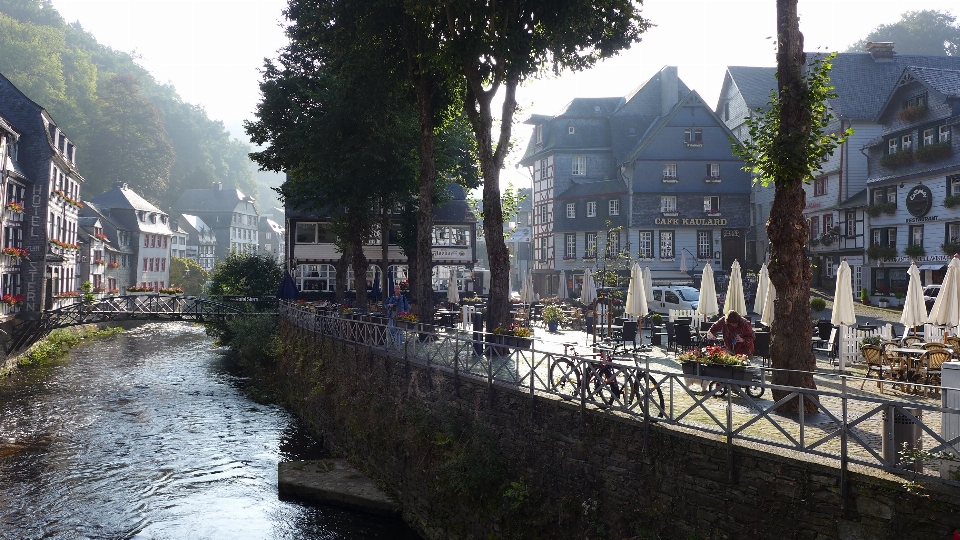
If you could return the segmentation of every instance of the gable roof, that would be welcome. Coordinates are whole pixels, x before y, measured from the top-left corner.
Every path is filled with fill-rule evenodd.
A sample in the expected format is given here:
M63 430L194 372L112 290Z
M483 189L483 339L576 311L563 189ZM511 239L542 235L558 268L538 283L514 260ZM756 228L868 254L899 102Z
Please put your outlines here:
M897 93L900 88L913 83L919 83L928 89L941 95L947 100L953 100L960 99L960 70L931 68L909 66L904 68L895 85L890 91L884 104L877 112L875 120L879 122L882 115L892 106L899 108ZM883 138L882 136L867 144L871 146Z
M735 86L750 110L767 110L772 92L776 90L776 67L728 66L725 78L725 85L728 81ZM721 91L721 100L725 94Z
M255 199L246 195L238 189L232 189L215 187L208 189L189 189L184 191L172 207L183 213L212 212L232 212L240 202L255 203Z
M131 189L124 183L117 183L109 190L89 200L102 208L119 209L132 209L138 211L152 212L159 214L165 213Z
M628 190L625 184L622 180L606 180L594 182L576 183L560 194L556 196L556 199L564 199L577 198L590 196L625 194Z

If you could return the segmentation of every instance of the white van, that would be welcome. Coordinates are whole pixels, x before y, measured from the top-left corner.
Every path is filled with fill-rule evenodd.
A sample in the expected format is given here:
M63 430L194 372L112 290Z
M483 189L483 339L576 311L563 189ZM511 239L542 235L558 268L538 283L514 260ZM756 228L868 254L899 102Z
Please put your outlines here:
M662 314L667 315L671 309L678 310L696 310L698 306L699 294L699 290L689 286L678 285L672 286L653 286L653 300L648 307L653 311Z

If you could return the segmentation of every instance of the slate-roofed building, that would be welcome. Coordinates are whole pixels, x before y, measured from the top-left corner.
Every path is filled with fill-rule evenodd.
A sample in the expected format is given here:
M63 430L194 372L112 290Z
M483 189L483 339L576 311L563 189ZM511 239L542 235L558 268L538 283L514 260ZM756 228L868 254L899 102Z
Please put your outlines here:
M128 258L125 279L127 283L150 287L156 290L169 286L170 240L172 236L168 214L162 211L133 191L124 183L118 182L109 190L90 200L94 208L90 211L104 216L115 224L118 229L129 233L128 245L136 254L131 262ZM118 238L118 245L123 245Z
M135 272L137 256L137 246L134 240L135 236L134 231L110 219L111 212L110 208L99 208L95 202L87 201L82 211L82 219L92 219L99 223L101 231L94 231L94 237L99 232L106 261L106 267L103 273L104 285L108 294L123 294L126 288L137 284L137 276Z
M225 188L220 182L212 189L187 189L178 199L173 206L174 213L187 214L197 216L212 229L217 241L215 249L215 261L223 260L230 252L253 253L257 252L259 244L259 216L254 198L246 195L238 189Z
M20 232L10 243L10 247L18 247L26 251L28 257L22 258L19 271L20 281L19 285L23 298L22 309L34 311L53 306L55 297L65 298L76 292L79 285L77 273L77 219L81 205L80 192L83 179L76 167L77 149L44 108L27 97L6 78L0 74L0 116L13 131L7 130L6 138L15 154L13 170L17 172L14 190L7 193L5 197L21 197L27 217L20 221ZM11 290L16 288L15 271L5 272L9 277ZM9 171L8 163L2 168Z
M541 296L555 294L553 276L562 276L569 295L578 295L584 269L605 266L610 259L637 259L650 266L655 280L690 279L690 275L678 272L685 252L688 272L694 272L708 261L726 271L735 258L742 260L749 204L750 177L741 171L743 163L730 152L730 131L700 97L680 80L675 66L667 66L625 98L576 99L557 117L535 115L526 121L536 128L521 163L532 169L534 185L535 255L542 278L534 284ZM628 273L628 263L621 270Z
M955 60L957 70L909 65L903 69L876 118L883 127L883 133L866 145L870 172L868 182L870 225L867 241L871 264L869 282L864 284L878 301L881 296L895 302L895 293L905 293L908 279L907 270L912 260L919 266L925 284L941 282L948 259L960 251L960 147L956 141L960 122L960 59Z
M337 248L329 217L323 213L287 206L285 210L286 230L290 232L286 237L287 268L292 271L299 290L333 293L336 286L336 265L341 255ZM457 270L458 287L459 291L472 291L475 283L472 271L476 260L476 218L471 210L463 187L450 183L450 200L434 208L434 223L432 257L435 289L445 290L450 268ZM395 276L397 282L407 280L407 257L396 242L398 236L394 230L388 236L387 260L383 260L382 245L379 234L362 248L370 264L366 278L367 287L372 286L376 273L385 268ZM351 268L348 272L347 290L355 290L355 279Z
M868 187L868 159L861 150L882 135L884 129L878 116L905 68L910 66L939 69L960 69L960 58L944 56L899 55L894 52L894 43L867 43L868 53L839 53L833 61L829 77L837 95L828 102L835 119L827 131L842 131L850 128L855 132L824 164L814 182L805 187L807 198L805 213L809 229L809 248L814 268L813 285L829 289L833 287L834 270L845 257L852 268L855 291L868 285L870 280L866 270L871 264L864 252L868 245L865 206L857 197ZM769 72L769 88L775 88L775 68L744 68L730 67L717 108L721 116L726 105L732 109L727 124L742 137L747 134L735 126L743 123L742 109L739 113L735 102L742 97L745 102L769 101L769 91L763 96L762 76ZM772 204L773 188L755 186L751 211L755 234L752 264L759 265L765 258L767 243L764 227ZM808 53L808 63L818 58L818 53Z
M282 225L270 217L261 215L259 225L260 250L273 256L279 261L285 261L285 256L284 250L285 246L285 231Z
M97 216L80 216L78 220L78 243L80 247L80 255L79 274L81 282L90 281L93 293L99 296L104 295L108 291L106 246L108 240L104 232L101 218Z
M20 307L17 303L23 293L21 268L26 259L25 252L20 251L23 247L23 227L25 219L24 207L26 190L29 182L18 161L18 144L20 133L0 115L0 186L3 196L2 220L4 253L0 257L0 294L3 300L0 304L0 318L6 318L18 312Z
M187 232L186 250L188 258L195 260L204 269L210 272L215 264L216 236L212 229L201 219L197 216L189 214L181 214L177 224Z

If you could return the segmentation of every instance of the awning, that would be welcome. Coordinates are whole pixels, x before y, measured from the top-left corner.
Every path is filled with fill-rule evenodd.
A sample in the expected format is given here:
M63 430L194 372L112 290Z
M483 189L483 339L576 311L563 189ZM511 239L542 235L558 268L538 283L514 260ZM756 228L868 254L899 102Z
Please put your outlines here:
M944 264L934 264L932 265L924 265L919 267L919 270L923 271L924 270L941 270L947 266Z
M691 282L695 280L687 273L678 271L668 270L651 270L651 277L654 282Z

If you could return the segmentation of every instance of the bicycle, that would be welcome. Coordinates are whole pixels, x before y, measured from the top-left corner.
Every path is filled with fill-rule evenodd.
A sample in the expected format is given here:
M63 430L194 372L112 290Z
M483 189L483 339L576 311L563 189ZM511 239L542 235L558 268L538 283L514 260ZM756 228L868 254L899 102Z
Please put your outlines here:
M665 405L662 390L659 383L651 375L641 368L615 364L613 357L602 352L598 360L580 357L575 351L573 357L562 357L555 360L550 367L549 376L552 386L551 390L568 399L582 396L586 399L602 407L614 407L633 408L642 404L647 398L651 399L649 407L656 410L656 417L664 417Z

